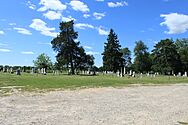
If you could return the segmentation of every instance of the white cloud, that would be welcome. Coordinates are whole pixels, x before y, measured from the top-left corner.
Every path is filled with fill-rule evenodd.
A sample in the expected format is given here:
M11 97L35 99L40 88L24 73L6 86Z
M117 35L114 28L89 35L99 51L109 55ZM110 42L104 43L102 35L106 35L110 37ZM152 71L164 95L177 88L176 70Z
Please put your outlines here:
M3 35L4 33L4 31L0 31L0 35Z
M166 27L170 30L169 31L165 31L165 33L170 34L178 34L186 32L188 29L188 15L181 14L175 13L172 13L168 14L161 14L160 17L164 18L165 21L159 24L162 26L165 26L163 25L168 26Z
M28 30L24 28L20 28L14 27L14 31L15 29L18 33L26 35L32 35L32 33Z
M109 31L105 30L101 27L100 27L97 29L99 33L99 35L108 35L109 33Z
M125 1L121 1L123 2L114 2L116 3L112 2L109 2L107 3L109 7L116 8L114 7L119 7L128 6L128 3Z
M95 0L98 2L104 2L104 0Z
M43 14L43 16L44 16L50 20L53 20L60 19L62 15L61 14L60 12L52 11L48 11L48 12Z
M84 14L83 17L86 18L90 17L90 14Z
M26 5L31 9L34 10L36 9L36 4L35 6L32 2L31 4L31 1L28 1Z
M53 27L54 28L47 27L45 22L40 19L33 19L32 22L32 24L30 24L30 27L38 31L40 31L41 34L47 36L56 37L58 34L59 33L55 32L55 28Z
M91 55L99 55L101 53L97 52L89 51L87 52L86 53L86 54Z
M76 21L76 19L70 16L66 17L62 17L62 21L67 22L71 21L72 20Z
M17 24L15 23L9 23L10 26L15 26Z
M0 49L0 52L10 52L12 50L6 49Z
M62 4L60 0L40 0L40 3L39 4L43 6L37 10L43 12L45 12L43 11L50 10L61 11L66 10L67 6L63 4Z
M78 23L74 25L76 28L80 29L84 29L89 28L93 29L96 28L92 25L83 23Z
M92 50L92 47L88 46L82 46L86 49Z
M8 44L0 43L0 46L8 46Z
M103 30L105 29L101 27L103 26L97 27L96 27L90 24L84 23L78 23L74 25L75 27L76 28L85 30L86 28L95 29L98 31L99 35L108 35L109 33L109 31L105 30Z
M35 53L31 51L22 51L21 54L32 55Z
M84 3L80 1L76 0L72 0L70 3L71 6L75 11L88 12L90 11L87 5Z
M105 13L100 13L94 12L93 15L95 18L95 19L99 20L103 18L105 15Z

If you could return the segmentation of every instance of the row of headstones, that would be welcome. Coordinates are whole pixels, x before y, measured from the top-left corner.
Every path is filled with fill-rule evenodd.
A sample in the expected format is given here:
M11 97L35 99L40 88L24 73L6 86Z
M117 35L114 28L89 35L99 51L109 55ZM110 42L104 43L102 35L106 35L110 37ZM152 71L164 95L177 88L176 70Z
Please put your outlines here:
M36 69L39 71L36 73L46 75L46 73L47 75L46 68L42 68L40 69ZM31 74L35 74L35 68L32 68L31 70Z
M81 73L84 74L91 75L95 75L97 73L95 71L91 71L90 68L87 70L81 70L81 72L79 72L79 71L75 69L74 72L77 74ZM71 69L69 69L68 72L69 75L71 73Z
M151 77L155 77L160 74L157 72L153 74L148 72L147 74L146 72L146 76ZM131 70L130 70L128 74L127 72L128 76L135 77L136 77L136 72ZM180 71L178 74L179 75L175 75L175 73L173 76L178 76L179 77L183 76L184 77L188 77L188 73L186 72L182 75ZM122 73L118 71L117 72L117 76L120 77L122 77L127 74L125 73L126 72ZM139 74L137 75L142 78L143 77L143 73L141 73ZM106 73L113 74L113 72L112 72L108 72Z
M14 72L13 68L12 67L10 68L6 68L4 66L2 71L5 72L13 74ZM19 67L16 71L16 75L21 75L21 69Z
M5 69L7 68L3 68L3 70L1 71L13 74L14 72L13 68L12 67L10 68ZM38 73L41 74L47 75L46 74L46 69L44 68L40 68L42 69L38 69ZM16 71L16 75L21 75L21 70L19 67ZM35 69L33 68L32 67L31 74L34 74L35 73Z
M183 75L182 75L180 71L178 74L178 75L173 74L175 75L173 76L178 76L179 77L184 76L182 77L188 77L188 73L186 72L185 71Z

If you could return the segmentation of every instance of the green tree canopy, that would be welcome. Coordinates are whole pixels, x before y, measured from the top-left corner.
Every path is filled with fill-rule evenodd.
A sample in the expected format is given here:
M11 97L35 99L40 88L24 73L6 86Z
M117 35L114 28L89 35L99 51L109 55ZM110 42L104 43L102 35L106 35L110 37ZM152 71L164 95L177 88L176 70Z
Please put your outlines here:
M182 63L182 70L183 72L187 71L188 73L188 39L177 39L175 43L176 47L177 47L177 51L180 56L180 59Z
M154 46L154 49L152 50L153 60L153 64L152 68L154 71L158 71L163 73L164 74L168 74L173 72L176 73L180 71L181 71L181 63L179 54L177 52L176 46L173 41L174 40L168 39L164 39L166 40L162 40Z
M149 55L150 55L148 51L147 51L148 49L146 45L145 46L144 42L140 41L138 41L137 40L136 45L134 49L135 58L134 61L134 67L137 72L146 72L150 71L151 67L151 60Z
M131 61L131 50L130 52L129 48L125 47L127 48L123 48L120 50L123 55L122 56L123 60L124 58L124 65L126 68L131 67L132 62Z
M55 38L51 41L52 47L57 53L56 59L58 63L63 65L67 65L68 68L70 65L71 70L71 74L75 74L74 69L75 71L76 65L76 60L78 56L78 52L79 48L78 47L80 43L75 41L77 38L78 37L78 33L74 31L74 24L73 19L72 21L66 22L61 22L60 25L60 34Z
M91 64L89 63L87 58L90 56L86 54L84 48L79 46L80 44L80 42L76 42L76 40L78 37L78 33L74 31L74 22L72 21L68 21L70 22L61 22L60 25L60 32L58 36L51 41L52 47L57 53L57 54L56 58L57 62L56 66L71 68L71 70L70 74L75 74L75 70L79 69L82 70L86 68L88 67L86 66Z
M48 56L44 53L43 53L39 55L36 60L33 61L35 67L39 68L43 68L50 69L52 68L52 63L50 57Z
M103 57L103 66L106 71L110 71L117 72L117 70L121 70L119 69L121 68L123 64L121 63L123 63L122 54L120 51L121 44L120 46L118 38L117 36L113 30L114 29L111 29L104 47L104 52L102 53Z

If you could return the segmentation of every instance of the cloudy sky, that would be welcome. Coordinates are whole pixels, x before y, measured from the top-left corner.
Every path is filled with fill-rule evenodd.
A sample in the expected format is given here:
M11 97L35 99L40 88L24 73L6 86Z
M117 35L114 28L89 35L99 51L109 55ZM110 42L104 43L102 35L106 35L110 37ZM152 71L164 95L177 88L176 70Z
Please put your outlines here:
M55 61L55 54L52 49L50 43L53 38L59 33L59 22L64 21L75 20L75 29L80 34L78 39L84 47L87 53L95 55L95 63L98 67L102 65L102 56L101 56L108 33L111 27L117 33L122 47L128 47L132 51L135 45L135 41L139 40L143 40L148 47L152 49L155 43L161 39L170 38L176 39L177 38L183 38L188 37L188 12L187 8L188 4L188 0L125 0L127 1L119 0L48 0L1 0L0 3L0 65L33 65L32 61L41 53L45 53L50 56L53 62Z

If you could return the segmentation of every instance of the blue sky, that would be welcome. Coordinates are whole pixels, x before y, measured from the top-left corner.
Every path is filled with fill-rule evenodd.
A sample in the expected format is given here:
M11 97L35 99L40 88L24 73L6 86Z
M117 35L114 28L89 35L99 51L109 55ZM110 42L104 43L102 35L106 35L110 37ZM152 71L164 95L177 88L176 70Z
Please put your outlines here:
M81 0L83 1L75 0L29 0L1 0L0 3L0 65L33 65L33 62L39 54L44 53L51 57L51 61L55 62L55 54L52 49L50 43L53 38L59 33L59 22L64 21L75 20L75 29L80 34L78 39L85 48L86 52L95 56L95 63L98 67L102 65L102 58L101 53L103 52L104 44L106 40L108 32L111 27L117 33L122 47L128 47L132 52L135 45L135 41L139 40L143 40L150 50L152 50L155 43L162 39L169 38L186 38L188 35L188 12L187 8L188 4L188 0L125 0L127 1L119 0Z

